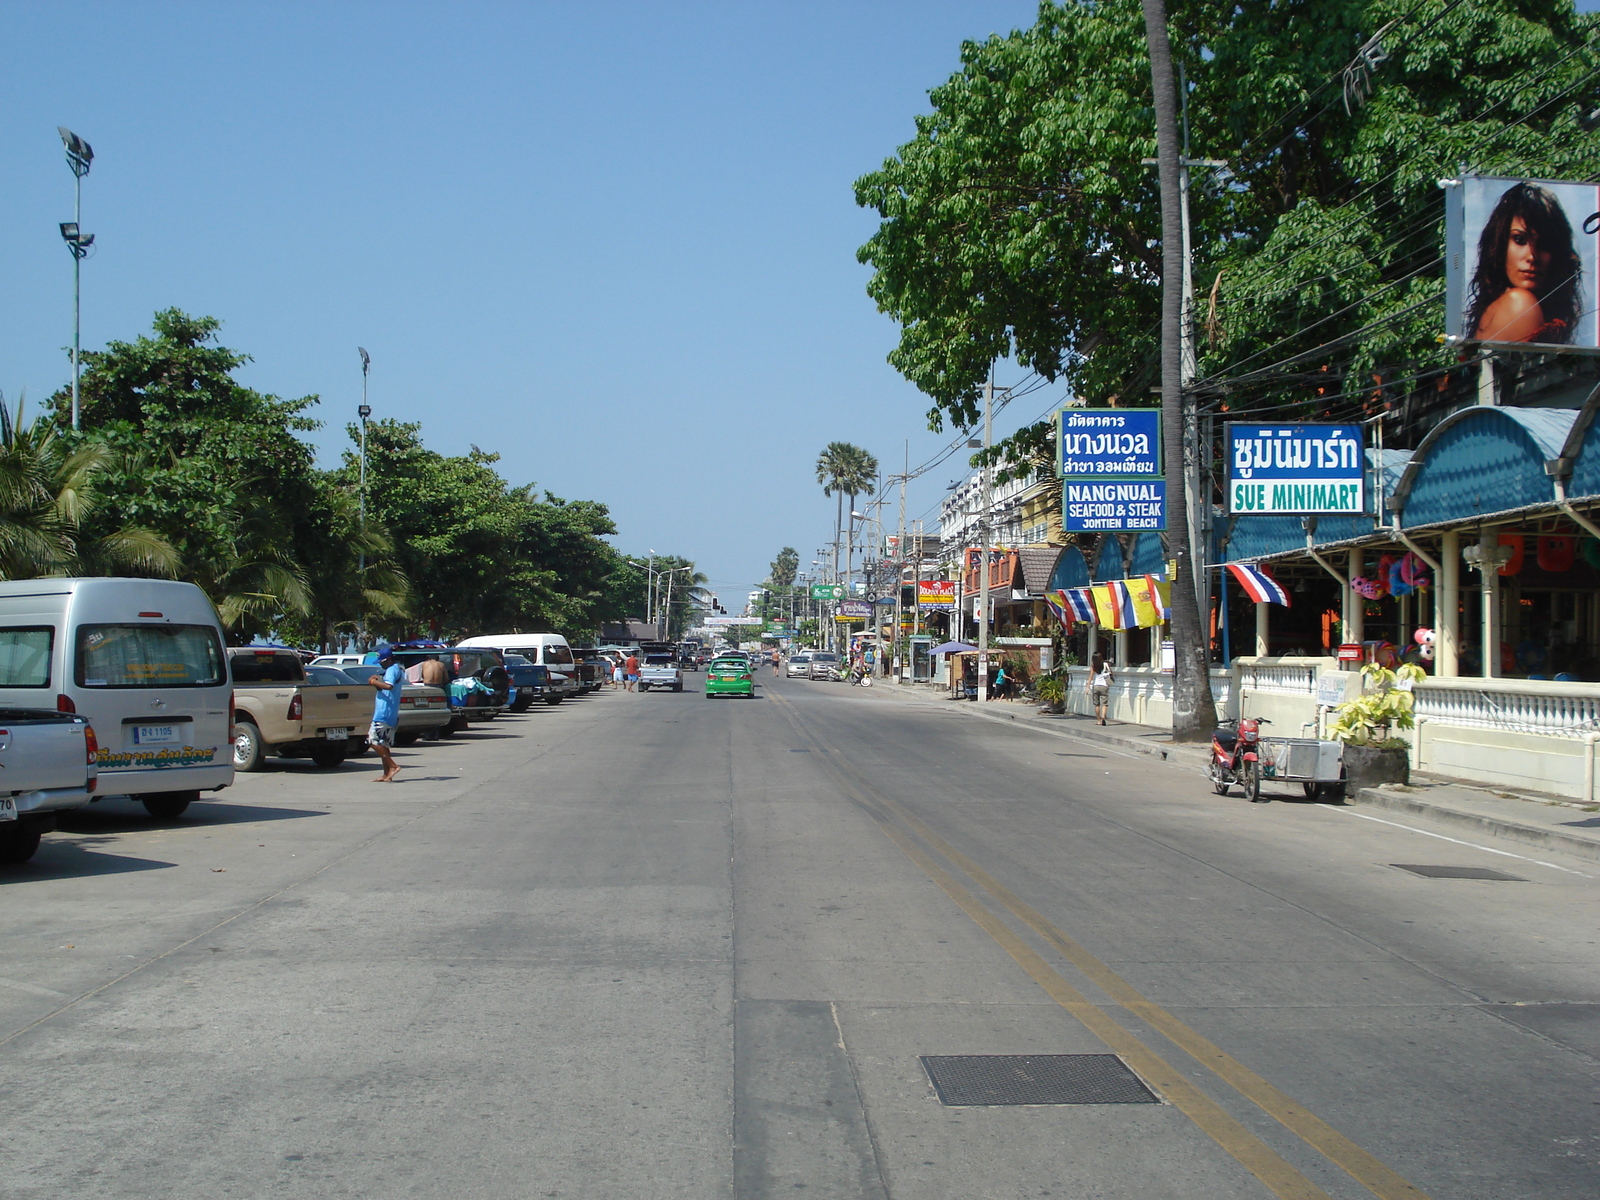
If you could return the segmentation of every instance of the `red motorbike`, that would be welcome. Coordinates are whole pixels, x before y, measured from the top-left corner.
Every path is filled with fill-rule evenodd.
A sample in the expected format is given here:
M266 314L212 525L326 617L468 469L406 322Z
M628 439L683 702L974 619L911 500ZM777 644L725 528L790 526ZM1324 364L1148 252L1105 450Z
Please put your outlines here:
M1260 727L1272 723L1264 718L1244 718L1214 729L1211 748L1213 754L1207 771L1216 795L1226 795L1230 786L1235 783L1240 785L1246 799L1253 803L1261 802L1260 788L1261 778L1259 759Z

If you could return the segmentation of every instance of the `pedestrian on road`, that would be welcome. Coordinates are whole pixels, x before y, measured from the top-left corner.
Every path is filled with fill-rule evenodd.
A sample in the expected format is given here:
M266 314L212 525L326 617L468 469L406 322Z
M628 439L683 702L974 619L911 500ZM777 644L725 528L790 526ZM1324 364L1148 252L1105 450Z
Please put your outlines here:
M376 751L383 764L383 773L374 782L392 782L400 769L391 752L398 723L401 696L407 673L395 659L392 648L387 644L380 644L376 649L377 662L383 674L374 674L368 681L376 688L374 715L367 737L368 744Z
M612 678L611 685L614 691L622 686L624 673L620 659L611 659L612 666L612 670L611 674Z
M1098 724L1105 726L1109 699L1109 691L1113 681L1113 673L1108 661L1104 655L1096 653L1092 658L1086 689L1090 694Z
M624 663L625 691L634 692L639 679L639 661L635 653L630 653Z
M771 654L771 666L773 675L778 676L780 669L780 654L778 650L774 649Z
M998 667L989 696L991 700L1002 698L1009 684L1003 664Z

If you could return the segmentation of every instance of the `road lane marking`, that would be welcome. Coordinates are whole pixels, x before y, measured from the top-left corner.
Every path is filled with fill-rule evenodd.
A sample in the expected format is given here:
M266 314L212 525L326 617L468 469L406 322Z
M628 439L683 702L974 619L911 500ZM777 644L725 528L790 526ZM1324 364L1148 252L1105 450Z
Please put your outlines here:
M1556 864L1505 851L1377 817L1352 811L1346 807L1322 804L1318 806L1350 816L1383 824L1494 854L1513 858L1585 878L1595 878L1590 875L1563 867Z
M791 706L779 703L799 733L817 747L846 792L862 804L888 836L1059 1003L1121 1054L1115 1043L1079 1010L1083 1004L1171 1072L1172 1068L1076 990L979 901L924 854L892 821L903 822L926 844L1037 933L1120 1006L1158 1032L1382 1200L1427 1200L1426 1193L1144 995L924 824L900 803L879 793L833 750L803 728ZM1283 1193L1205 1123L1174 1099L1213 1139L1279 1195L1323 1195L1320 1191ZM1239 1132L1252 1139L1306 1187L1316 1187L1240 1126ZM1022 956L1030 954L1057 985L1049 985ZM1076 997L1075 1004L1067 1004L1062 995ZM963 894L965 902L939 876Z

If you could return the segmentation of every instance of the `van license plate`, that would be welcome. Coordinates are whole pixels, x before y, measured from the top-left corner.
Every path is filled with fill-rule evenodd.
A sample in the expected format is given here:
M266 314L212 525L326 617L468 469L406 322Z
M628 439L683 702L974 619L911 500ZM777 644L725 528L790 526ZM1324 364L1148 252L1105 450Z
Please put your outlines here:
M17 812L14 798L9 797L0 797L0 822L17 820Z
M349 736L349 732L348 728L330 728L324 730L324 735L327 740L338 741L347 740Z
M132 727L134 744L139 746L150 745L178 745L182 743L179 727L174 725L137 725Z

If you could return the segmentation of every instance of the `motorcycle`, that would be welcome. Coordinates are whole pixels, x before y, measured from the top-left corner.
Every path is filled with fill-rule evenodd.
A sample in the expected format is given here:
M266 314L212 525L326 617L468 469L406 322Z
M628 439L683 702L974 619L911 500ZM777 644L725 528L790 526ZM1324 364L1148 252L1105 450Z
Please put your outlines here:
M1236 783L1240 785L1246 799L1253 803L1261 802L1260 727L1272 723L1265 718L1243 718L1231 724L1220 726L1214 730L1211 745L1212 755L1208 770L1208 776L1217 795L1226 795L1230 786Z

